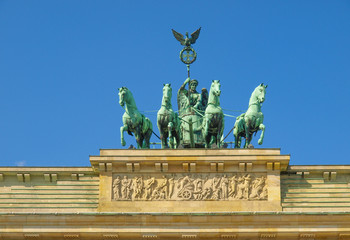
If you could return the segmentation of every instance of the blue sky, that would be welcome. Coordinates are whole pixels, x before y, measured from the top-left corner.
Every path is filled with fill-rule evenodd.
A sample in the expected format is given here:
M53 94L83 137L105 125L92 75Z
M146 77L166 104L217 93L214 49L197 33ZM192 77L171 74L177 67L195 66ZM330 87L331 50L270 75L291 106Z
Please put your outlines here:
M203 31L194 47L198 54L197 60L191 67L191 76L199 80L199 88L209 88L211 80L220 78L222 87L221 106L225 109L246 111L251 93L257 85L263 82L268 85L265 102L262 108L266 130L264 145L258 146L256 136L252 142L256 147L271 148L281 148L282 154L291 154L291 164L349 164L350 108L350 1L153 1L10 1L0 0L0 140L0 166L89 166L89 155L98 155L100 148L121 148L119 129L122 124L123 109L118 103L117 87L126 86L132 91L139 109L151 118L156 134L156 110L160 109L163 83L171 83L173 88L173 108L177 109L176 92L186 77L186 67L179 59L178 54L182 47L171 34L172 27L180 33L191 32L201 26ZM226 117L224 135L233 127L234 118ZM134 139L126 137L127 145L135 144ZM232 116L238 112L225 111ZM231 134L226 140L234 141ZM153 136L151 141L159 141Z

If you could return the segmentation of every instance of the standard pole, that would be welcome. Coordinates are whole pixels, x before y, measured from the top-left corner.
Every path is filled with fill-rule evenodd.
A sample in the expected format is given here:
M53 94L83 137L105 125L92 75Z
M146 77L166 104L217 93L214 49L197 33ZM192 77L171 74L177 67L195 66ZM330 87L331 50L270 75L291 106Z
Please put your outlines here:
M191 148L194 148L195 146L194 140L193 129L193 125L192 118L189 118L189 124L190 140L190 144Z

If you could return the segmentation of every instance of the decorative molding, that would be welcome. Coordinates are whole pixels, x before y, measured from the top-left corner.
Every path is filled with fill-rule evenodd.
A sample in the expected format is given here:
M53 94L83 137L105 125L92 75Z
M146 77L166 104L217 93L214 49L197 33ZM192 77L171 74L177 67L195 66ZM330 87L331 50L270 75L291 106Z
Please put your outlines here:
M266 240L275 239L276 238L276 234L274 233L267 233L263 234L260 234L260 238L258 239L262 240Z
M237 239L237 235L231 234L233 235L229 234L225 234L220 236L222 237L220 238L227 239Z
M193 234L194 235L182 235L182 238L190 239L194 239L197 238L197 235Z
M119 239L119 235L117 234L105 234L101 236L104 238L102 239Z
M148 235L143 235L142 238L152 238L153 239L159 237L156 235L150 235L146 234Z
M40 237L40 235L38 234L33 234L35 233L31 234L24 234L24 238L27 239L39 239Z
M299 234L299 239L302 240L314 240L316 236L317 235L313 234L309 233L310 234L306 233L301 233L303 234Z
M65 234L63 237L66 239L79 239L80 235L79 237L79 234Z
M113 200L120 201L125 201L178 200L207 201L218 200L267 200L267 191L266 176L261 174L227 174L210 173L206 174L180 174L126 175L114 175L112 184Z

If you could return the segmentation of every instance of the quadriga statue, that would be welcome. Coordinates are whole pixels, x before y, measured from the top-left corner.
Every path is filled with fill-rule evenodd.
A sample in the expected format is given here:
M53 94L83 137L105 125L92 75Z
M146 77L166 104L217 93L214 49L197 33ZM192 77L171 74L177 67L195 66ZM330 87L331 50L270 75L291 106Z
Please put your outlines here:
M157 125L159 130L161 142L161 148L168 148L168 143L167 141L169 137L169 142L170 148L177 148L180 143L180 121L177 113L173 112L171 101L172 95L172 91L171 84L164 84L163 90L163 94L161 106L157 114Z
M234 127L233 133L235 140L235 148L240 148L241 144L241 139L242 137L246 138L244 148L247 148L251 141L253 133L255 133L259 130L262 130L258 143L260 146L263 142L264 134L265 130L265 126L263 123L264 116L261 110L262 104L265 99L266 90L267 86L262 83L257 87L256 87L251 96L249 102L248 110L244 113L237 117Z
M126 145L124 138L124 131L127 131L129 135L133 136L132 131L135 135L137 144L137 148L150 148L150 138L152 134L153 130L152 124L150 120L138 111L135 101L132 94L129 89L125 87L118 88L119 92L118 94L119 96L119 104L126 110L122 117L123 125L120 129L121 138L121 142L122 146Z

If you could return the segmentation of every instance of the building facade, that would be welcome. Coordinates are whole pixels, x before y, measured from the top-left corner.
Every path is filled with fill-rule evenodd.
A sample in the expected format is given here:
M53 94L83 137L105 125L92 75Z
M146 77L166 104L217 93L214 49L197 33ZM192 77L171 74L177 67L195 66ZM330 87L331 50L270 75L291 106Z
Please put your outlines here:
M350 239L350 166L325 165L303 166L289 165L290 156L281 154L279 149L228 149L128 150L106 149L100 151L100 156L90 156L91 167L0 167L0 239L80 239L84 240L123 239L305 239Z

